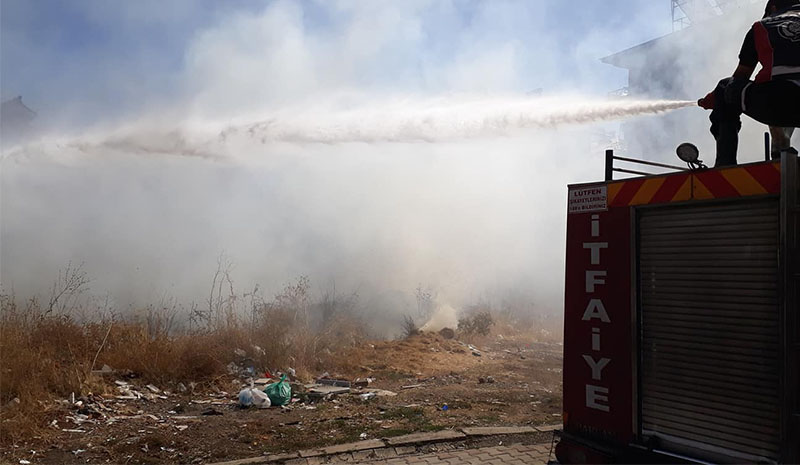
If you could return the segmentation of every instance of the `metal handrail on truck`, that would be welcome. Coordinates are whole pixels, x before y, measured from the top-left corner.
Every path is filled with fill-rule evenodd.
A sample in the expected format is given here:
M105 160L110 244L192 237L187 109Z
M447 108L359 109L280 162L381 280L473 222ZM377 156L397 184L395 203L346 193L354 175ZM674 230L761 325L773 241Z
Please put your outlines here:
M646 172L614 167L614 160L617 160L626 162L658 167L677 170L680 171L688 171L688 168L660 163L623 157L614 155L614 151L610 149L606 150L605 167L605 182L613 181L613 172L619 172L629 174L642 175L647 176L661 174Z
M702 163L698 164L689 163L690 168L682 167L666 164L624 157L616 156L612 149L607 149L605 159L605 182L613 181L613 173L617 172L629 174L649 176L653 175L664 174L665 173L653 173L614 167L614 160L651 166L682 171L689 171L699 168L706 168ZM764 153L765 161L770 161L771 157L771 137L769 132L764 132ZM696 149L692 144L681 144L684 145L689 145Z

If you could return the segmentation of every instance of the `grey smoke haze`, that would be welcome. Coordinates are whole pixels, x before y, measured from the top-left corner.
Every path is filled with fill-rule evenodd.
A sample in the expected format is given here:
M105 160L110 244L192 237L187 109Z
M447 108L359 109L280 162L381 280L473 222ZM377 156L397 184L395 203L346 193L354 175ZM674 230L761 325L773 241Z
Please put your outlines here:
M132 58L136 66L113 62L129 72L110 72L90 58L86 73L68 69L69 83L44 73L37 77L37 94L25 97L50 125L38 141L2 159L0 211L0 283L21 295L45 292L66 262L84 262L95 293L110 293L120 305L142 305L169 294L184 301L204 299L221 251L235 264L232 276L239 290L249 290L259 283L267 296L301 274L310 276L316 292L333 284L343 292L357 291L379 311L403 311L396 295L409 300L418 284L436 289L441 302L456 306L515 289L548 313L561 311L566 184L599 179L605 143L597 134L615 132L616 125L557 126L548 116L573 117L582 104L574 95L587 94L598 113L590 121L623 116L603 101L603 92L624 85L624 73L596 62L598 58L668 30L668 8L614 0L604 24L579 12L565 23L562 2L469 2L469 26L453 26L463 14L457 2L280 2L210 15L188 33L177 64L143 53ZM743 31L718 39L723 69L705 65L675 71L695 73L698 90L653 97L696 99L732 70ZM3 35L3 94L16 93L8 84L25 87L21 63L47 69L24 36ZM670 137L679 140L707 140L703 111L688 108L672 114L680 129L664 135L655 116L635 120L652 122L652 130L625 137ZM128 29L159 14L132 6L133 11L113 13ZM469 94L468 104L456 109L458 121L470 122L452 129L452 115L430 103L461 98ZM548 112L524 93L544 85ZM630 114L659 110L628 101ZM90 12L103 18L103 2L88 2ZM514 107L515 120L491 109ZM669 153L645 154L646 158L672 161ZM178 22L193 9L173 7ZM433 114L419 122L420 102ZM331 139L332 129L343 128L345 136ZM663 26L653 27L653 17L663 14ZM98 92L80 84L80 76L92 83ZM152 77L143 74L148 64L154 64ZM342 112L367 107L373 113ZM256 123L277 120L280 128ZM122 111L111 102L119 94ZM415 137L398 137L399 128Z

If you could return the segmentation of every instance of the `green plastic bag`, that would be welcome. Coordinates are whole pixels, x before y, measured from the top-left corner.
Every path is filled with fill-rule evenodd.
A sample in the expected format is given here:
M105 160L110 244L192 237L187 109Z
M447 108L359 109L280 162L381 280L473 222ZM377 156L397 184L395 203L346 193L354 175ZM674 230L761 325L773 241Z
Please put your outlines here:
M276 406L282 406L290 403L292 395L291 385L285 381L287 375L283 375L279 382L270 384L265 387L264 391L270 399L271 405Z

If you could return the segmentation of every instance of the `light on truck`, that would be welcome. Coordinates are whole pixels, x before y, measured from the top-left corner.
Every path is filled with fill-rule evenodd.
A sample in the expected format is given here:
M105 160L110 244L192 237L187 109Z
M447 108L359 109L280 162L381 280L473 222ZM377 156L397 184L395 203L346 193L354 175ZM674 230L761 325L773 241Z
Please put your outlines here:
M707 168L699 158L699 149L693 144L687 142L679 145L676 150L677 155L682 161L686 162L691 170L707 169Z
M699 149L693 144L687 142L681 144L677 147L676 152L679 158L683 161L687 163L694 163L698 161L699 155Z

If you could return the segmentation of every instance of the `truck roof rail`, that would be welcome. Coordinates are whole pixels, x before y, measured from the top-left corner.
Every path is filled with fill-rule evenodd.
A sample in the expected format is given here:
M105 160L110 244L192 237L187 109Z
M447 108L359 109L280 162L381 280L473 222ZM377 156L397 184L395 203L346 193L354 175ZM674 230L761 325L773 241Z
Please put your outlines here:
M661 174L659 173L654 173L614 167L614 160L624 161L625 162L670 169L681 171L688 171L688 168L649 161L617 156L615 155L613 150L606 150L605 171L605 181L613 181L613 173L618 172L630 174L641 175L647 176Z

